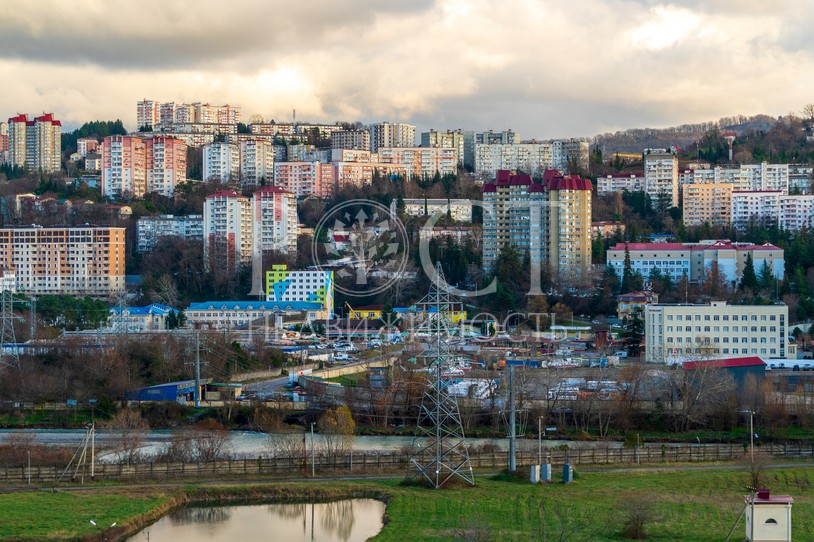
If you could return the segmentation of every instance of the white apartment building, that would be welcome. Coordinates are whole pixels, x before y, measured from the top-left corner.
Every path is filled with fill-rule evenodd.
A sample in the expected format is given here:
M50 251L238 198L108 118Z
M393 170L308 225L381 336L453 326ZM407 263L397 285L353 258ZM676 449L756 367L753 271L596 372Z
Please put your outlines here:
M261 252L268 251L286 252L292 254L296 253L299 230L299 224L297 214L297 204L295 195L277 186L264 186L253 192L252 199L253 247Z
M53 114L48 113L37 117L30 121L24 114L9 118L7 127L9 142L9 163L15 166L24 167L33 173L53 173L61 170L61 122L55 119Z
M366 150L356 149L338 149L334 148L331 152L331 162L362 162L366 163L373 162L378 162L378 155Z
M203 181L215 181L226 183L240 179L240 154L238 145L227 143L215 143L203 146Z
M677 207L679 203L678 180L678 158L672 151L664 149L646 149L643 153L645 186L644 190L649 196L654 205L663 198L673 207Z
M645 360L652 363L671 363L691 359L725 357L735 355L753 355L765 358L791 358L795 349L787 344L788 307L781 303L770 305L729 305L721 300L704 305L650 304L645 307L645 335L646 339Z
M332 150L328 149L319 149L313 145L299 144L292 144L287 146L286 161L293 162L302 161L306 161L310 162L317 161L324 163L330 162Z
M402 123L395 123L383 122L370 125L370 151L375 152L381 148L390 147L415 147L416 142L415 127L416 126Z
M125 291L125 228L87 226L83 227L30 227L0 228L0 269L8 270L15 273L17 291L38 295L74 295L98 297L108 297Z
M226 272L234 272L239 266L250 264L252 255L253 227L253 218L251 200L233 191L220 191L205 197L203 219L204 265L208 269L220 269Z
M754 191L780 191L784 193L788 193L789 183L789 168L788 164L770 164L763 162L760 164L749 164L741 165L740 170L740 179L739 186L741 190Z
M331 133L331 149L353 149L370 151L371 143L370 130L341 130Z
M781 229L796 232L804 228L810 228L814 227L814 195L799 195L795 196L780 196L778 200L778 224Z
M452 148L399 147L379 147L378 152L379 162L383 164L391 164L401 166L406 170L409 177L427 178L436 175L453 175L457 174L458 160L457 150Z
M146 150L147 192L154 192L167 197L172 197L176 186L186 181L186 163L187 145L180 140L170 137L156 136L145 141Z
M635 174L611 174L613 175L602 176L597 178L597 195L604 195L627 191L632 192L644 190L644 179L643 175Z
M544 142L528 142L512 144L475 144L474 153L474 164L475 172L482 175L495 176L498 170L512 170L521 171L540 178L546 170L559 170L568 171L569 163L574 161L587 164L588 150L588 142L576 140L553 140Z
M785 269L784 250L771 244L755 245L748 243L734 243L728 240L703 240L698 243L681 243L673 242L651 243L618 243L607 251L607 264L614 268L619 278L623 276L626 250L630 257L631 269L634 273L638 273L647 281L652 269L658 269L661 273L669 275L675 283L685 276L691 281L701 281L715 261L723 279L730 284L741 279L746 260L751 255L756 272L759 273L765 262L777 280L783 279Z
M136 231L137 241L136 250L140 253L146 253L152 251L159 239L166 237L172 237L200 242L203 238L203 215L188 215L184 216L164 215L158 216L146 216L138 218Z
M239 142L240 158L240 178L242 186L260 186L265 180L266 184L270 184L274 177L275 152L272 143L256 139L248 139Z
M731 197L731 222L733 227L740 231L745 230L748 224L753 221L766 225L778 224L778 209L780 197L784 195L782 191L733 191Z
M404 199L404 213L410 216L417 216L450 215L455 221L462 222L472 222L472 202L468 199Z

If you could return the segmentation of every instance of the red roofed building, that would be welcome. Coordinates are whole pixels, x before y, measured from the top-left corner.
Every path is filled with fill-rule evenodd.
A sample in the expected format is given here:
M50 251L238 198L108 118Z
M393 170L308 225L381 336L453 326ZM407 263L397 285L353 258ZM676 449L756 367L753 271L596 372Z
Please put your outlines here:
M765 376L766 363L759 356L750 356L746 357L737 357L710 359L682 362L682 366L685 371L706 371L723 369L732 376L737 387L740 388L746 383L747 376L751 374L759 381Z
M50 113L42 115L31 120L24 113L8 119L9 150L9 162L13 165L26 168L32 172L52 173L61 170L61 122Z
M494 265L502 249L508 245L514 245L521 253L528 252L532 266L547 266L555 278L569 282L581 283L589 280L591 264L591 182L576 175L564 175L555 170L546 170L543 174L543 183L535 183L530 175L501 170L496 174L494 183L485 183L482 190L484 203L483 252L484 267L488 270Z
M607 251L607 261L616 271L619 277L623 274L626 249L629 252L632 270L641 274L646 282L653 268L669 276L675 281L681 280L685 274L690 281L701 281L709 271L714 261L723 280L729 283L740 280L748 255L752 256L756 272L759 274L765 263L777 280L783 278L785 269L784 250L771 244L756 245L749 243L732 242L728 240L703 240L698 243L663 242L659 243L619 243Z

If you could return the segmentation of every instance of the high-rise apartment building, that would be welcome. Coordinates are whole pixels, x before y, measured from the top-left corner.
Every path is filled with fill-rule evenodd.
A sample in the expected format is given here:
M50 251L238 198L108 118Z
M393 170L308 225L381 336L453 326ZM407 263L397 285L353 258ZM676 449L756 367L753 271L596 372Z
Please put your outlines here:
M501 251L506 245L514 245L519 251L528 253L533 266L547 266L557 280L569 282L584 282L590 279L591 253L591 182L576 175L563 176L555 171L547 171L541 184L534 183L530 175L516 174L503 170L498 172L495 182L483 185L483 262L486 269L490 271Z
M270 185L274 177L274 160L275 153L273 143L258 139L249 139L239 142L240 158L240 178L242 186L259 186L265 183Z
M456 150L459 164L464 164L465 142L465 133L461 130L439 132L441 131L431 130L428 132L423 132L421 135L420 147L452 148Z
M292 193L277 186L266 186L260 188L252 194L253 245L260 252L272 251L290 253L295 253L297 248L297 239L299 232L296 197Z
M113 199L125 197L141 197L147 192L146 146L145 142L137 136L107 136L102 143L101 192L103 196Z
M140 132L143 129L152 129L159 124L161 119L159 103L155 101L147 99L137 102L137 128Z
M214 181L226 183L240 179L240 155L238 145L229 143L212 143L203 147L203 181Z
M415 147L415 126L402 123L396 123L382 122L370 126L370 151L375 152L381 148L390 147Z
M739 231L744 231L749 223L753 222L769 226L778 223L779 198L784 195L782 191L733 191L731 197L731 221L733 228Z
M8 119L9 155L9 163L15 166L27 168L30 172L54 173L61 169L61 122L50 113L42 115L31 120L24 113Z
M342 130L331 133L331 149L353 149L369 151L371 146L370 130Z
M644 312L646 344L645 361L655 363L667 363L689 359L725 357L732 355L756 355L765 358L791 358L796 349L788 345L787 328L789 321L788 307L782 303L767 305L730 305L722 301L714 301L706 305L668 304L648 304Z
M458 157L457 150L452 148L406 147L383 147L378 149L379 162L383 164L392 164L402 166L406 171L408 177L428 178L437 175L456 175L458 165Z
M519 170L538 177L542 176L545 171L553 169L567 171L570 163L575 162L587 166L588 143L580 140L566 141L554 141L507 144L497 143L476 143L474 153L474 168L476 173L484 175L495 175L498 170Z
M333 194L335 182L335 169L333 164L325 164L318 162L279 162L274 165L274 184L292 193L297 197L301 197L313 195L319 197L329 197Z
M633 192L644 190L644 176L637 174L613 174L604 176L597 177L597 195L605 195L625 191Z
M123 292L125 287L125 228L101 227L35 227L0 228L0 267L15 273L18 291L34 295L73 295L105 298Z
M664 202L670 207L677 207L679 203L678 198L679 194L678 187L678 158L671 150L663 149L646 149L643 153L645 186L645 192L649 195L654 206Z
M687 184L683 186L683 221L686 226L697 226L706 223L713 225L728 226L731 221L731 198L734 187L731 183L707 183L705 184Z
M205 198L203 220L204 263L207 269L230 273L251 262L253 230L251 200L230 190L213 193Z
M96 138L92 137L86 137L77 139L77 151L82 158L86 158L88 154L93 154L99 152L100 143Z
M199 241L203 240L203 215L189 215L183 216L165 215L140 217L137 222L136 234L137 242L136 248L137 252L144 253L152 251L159 239L166 237L171 237L188 240Z
M186 161L187 145L182 141L171 137L157 136L146 140L145 145L146 149L147 191L154 192L167 197L171 197L177 185L186 181Z

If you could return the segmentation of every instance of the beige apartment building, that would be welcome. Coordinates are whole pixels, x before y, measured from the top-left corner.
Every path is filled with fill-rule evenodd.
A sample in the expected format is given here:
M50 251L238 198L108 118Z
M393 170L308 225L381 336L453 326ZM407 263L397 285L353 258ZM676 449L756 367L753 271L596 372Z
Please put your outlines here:
M759 356L764 359L778 358L787 359L796 357L796 346L788 344L787 332L788 318L788 307L782 303L767 305L730 305L722 301L714 301L707 305L671 304L651 304L645 307L645 360L652 363L670 363L708 358L749 355Z
M16 273L17 291L35 295L73 295L106 298L125 291L125 228L87 226L83 227L52 227L30 226L0 229L0 267Z
M705 184L687 184L683 186L683 221L686 226L695 226L705 224L727 226L731 223L731 201L734 185L729 183L709 183Z
M549 267L555 279L573 283L581 283L590 279L591 259L591 201L592 183L575 175L562 176L553 171L547 172L541 184L533 183L531 176L500 170L493 183L486 183L483 187L483 262L485 270L491 270L501 251L507 245L513 245L522 253L528 253L532 266Z

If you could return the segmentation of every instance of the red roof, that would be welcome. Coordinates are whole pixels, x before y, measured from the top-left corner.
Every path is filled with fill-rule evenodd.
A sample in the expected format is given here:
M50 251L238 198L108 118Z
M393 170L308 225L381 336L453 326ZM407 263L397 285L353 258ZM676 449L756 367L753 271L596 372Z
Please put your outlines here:
M484 193L491 192L495 192L497 191L496 186L494 183L485 183L482 188L482 192Z
M18 114L17 116L9 118L8 122L10 123L27 122L27 115L23 114Z
M571 176L560 177L556 177L550 180L548 184L548 190L585 190L589 191L592 190L592 185L590 179L583 179L577 175L569 175Z
M499 182L508 182L511 175L511 171L507 170L498 170L496 174L496 181Z
M759 357L753 355L748 357L725 358L684 362L682 367L687 370L694 370L702 368L730 368L756 366L764 366L767 364Z

